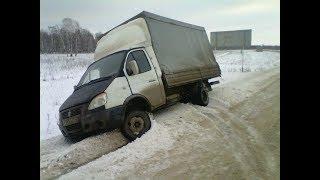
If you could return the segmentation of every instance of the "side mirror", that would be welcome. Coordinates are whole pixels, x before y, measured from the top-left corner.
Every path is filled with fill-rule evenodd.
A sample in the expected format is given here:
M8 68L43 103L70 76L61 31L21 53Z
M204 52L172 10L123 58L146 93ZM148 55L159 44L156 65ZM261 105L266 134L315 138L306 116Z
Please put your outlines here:
M129 68L126 68L126 71L129 76L133 75L133 71Z
M134 60L132 60L128 62L127 74L130 75L134 75L139 74L139 69L136 61Z

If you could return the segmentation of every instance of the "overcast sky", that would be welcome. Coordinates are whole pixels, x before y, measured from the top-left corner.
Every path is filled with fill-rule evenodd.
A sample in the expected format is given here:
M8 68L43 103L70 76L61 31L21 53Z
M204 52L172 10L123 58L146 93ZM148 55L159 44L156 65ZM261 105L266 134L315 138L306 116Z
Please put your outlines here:
M280 45L280 0L40 0L40 27L45 29L49 26L53 25L60 24L63 18L69 17L78 21L81 27L89 30L94 33L99 32L105 32L133 16L144 10L163 16L185 22L205 27L208 34L212 31L219 31L243 29L252 29L252 44L261 44Z

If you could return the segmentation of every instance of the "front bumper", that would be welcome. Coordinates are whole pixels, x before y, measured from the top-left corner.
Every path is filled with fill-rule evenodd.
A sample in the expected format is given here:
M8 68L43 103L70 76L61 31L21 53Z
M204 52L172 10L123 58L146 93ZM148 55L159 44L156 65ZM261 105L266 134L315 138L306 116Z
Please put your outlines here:
M61 111L59 117L59 121L58 125L60 129L64 136L71 137L71 138L76 137L92 132L100 130L112 130L120 127L122 123L123 106L119 106L107 109L103 106L92 110L88 110L88 104L78 106L74 107Z

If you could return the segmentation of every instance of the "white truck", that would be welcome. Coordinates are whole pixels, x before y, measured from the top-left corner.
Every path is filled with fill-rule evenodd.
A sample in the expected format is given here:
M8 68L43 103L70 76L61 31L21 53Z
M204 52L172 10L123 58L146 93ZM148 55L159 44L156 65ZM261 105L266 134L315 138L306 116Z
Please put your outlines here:
M150 129L151 125L150 119L148 114L162 108L177 102L191 102L205 107L209 102L208 91L212 90L208 79L220 76L221 72L219 66L216 61L204 27L198 26L178 21L144 11L105 33L98 42L94 55L95 62L90 65L74 89L74 91L62 105L59 110L60 114L58 125L63 135L72 140L97 131L108 131L119 128L125 137L132 141Z

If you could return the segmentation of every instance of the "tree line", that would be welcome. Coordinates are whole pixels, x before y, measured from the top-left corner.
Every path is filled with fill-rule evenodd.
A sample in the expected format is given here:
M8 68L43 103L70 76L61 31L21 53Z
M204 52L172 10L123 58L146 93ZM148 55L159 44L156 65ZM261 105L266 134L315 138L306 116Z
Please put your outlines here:
M70 18L64 18L61 25L49 26L48 30L40 29L40 53L66 53L71 55L81 53L90 53L95 51L97 40L101 37L102 33L96 33L94 36L89 30L81 28L77 21Z

